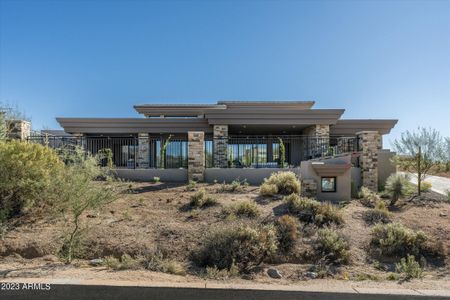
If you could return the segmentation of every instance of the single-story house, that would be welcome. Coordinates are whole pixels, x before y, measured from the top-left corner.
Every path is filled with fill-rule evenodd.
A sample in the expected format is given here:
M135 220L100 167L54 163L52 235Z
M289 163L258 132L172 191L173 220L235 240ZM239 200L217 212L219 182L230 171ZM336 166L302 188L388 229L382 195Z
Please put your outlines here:
M258 184L273 172L281 170L291 170L301 178L304 188L323 200L344 200L350 198L351 186L366 186L375 190L393 170L389 160L393 153L382 149L383 135L388 134L398 121L390 119L341 119L345 109L313 109L314 101L220 101L215 104L145 104L133 106L141 116L136 118L56 118L67 135L50 137L50 142L63 139L73 140L94 154L103 149L111 149L113 162L119 176L135 180L149 180L156 176L167 181L219 181L246 180L251 183Z

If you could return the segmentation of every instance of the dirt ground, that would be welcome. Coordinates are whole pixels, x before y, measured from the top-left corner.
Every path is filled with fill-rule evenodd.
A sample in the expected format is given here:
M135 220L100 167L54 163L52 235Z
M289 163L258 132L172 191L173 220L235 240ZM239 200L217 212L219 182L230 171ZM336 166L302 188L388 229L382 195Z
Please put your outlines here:
M169 258L190 266L190 253L201 245L202 237L211 230L239 223L260 223L273 221L286 210L283 201L259 196L259 187L245 187L243 191L233 193L221 191L221 185L197 185L195 189L204 188L218 199L219 204L208 208L191 210L188 205L191 196L196 191L186 191L186 186L161 183L132 183L131 192L122 195L119 199L100 211L92 211L83 216L83 221L89 228L86 234L86 251L81 254L84 260L78 260L72 265L65 265L55 256L62 245L61 237L67 229L64 220L60 216L43 212L23 216L14 220L5 228L0 241L0 275L4 278L60 278L83 279L142 280L165 282L201 282L205 280L191 272L184 276L172 275L144 270L132 270L112 271L103 266L93 267L88 264L88 259L100 258L110 255L118 257L125 253L132 255L140 255L157 250L162 252ZM228 282L247 284L258 283L270 283L294 285L312 281L325 284L338 285L349 280L355 284L363 286L398 286L399 282L386 281L388 273L375 268L367 248L370 238L371 226L365 223L362 216L366 208L356 200L342 206L345 224L338 229L349 240L351 252L351 263L347 266L340 267L333 277L310 280L305 274L313 267L303 256L296 253L307 249L308 245L307 227L303 228L301 239L291 255L284 259L275 260L260 267L253 275L250 280L241 278L227 279ZM442 201L427 201L425 196L424 201L403 201L392 213L392 219L416 230L421 229L434 240L441 242L450 250L450 203ZM401 283L405 287L413 287L427 289L450 289L450 270L448 262L444 265L426 267L423 279ZM260 216L253 220L226 218L223 214L223 208L229 205L244 200L255 200L261 211ZM283 279L274 279L267 276L266 269L273 266L282 273Z

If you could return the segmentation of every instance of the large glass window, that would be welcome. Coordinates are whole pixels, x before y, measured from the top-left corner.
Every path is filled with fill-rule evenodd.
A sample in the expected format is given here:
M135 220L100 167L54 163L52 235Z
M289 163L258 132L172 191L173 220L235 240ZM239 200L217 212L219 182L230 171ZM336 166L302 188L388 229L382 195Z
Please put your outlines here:
M267 163L267 144L228 144L228 157L229 161L233 167L256 167L261 165Z

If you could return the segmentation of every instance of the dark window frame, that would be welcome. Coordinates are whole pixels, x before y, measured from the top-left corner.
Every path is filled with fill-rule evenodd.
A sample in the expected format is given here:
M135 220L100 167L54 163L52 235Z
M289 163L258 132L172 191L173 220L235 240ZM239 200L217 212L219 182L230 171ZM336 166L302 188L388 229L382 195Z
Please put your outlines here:
M320 184L321 192L324 193L336 193L337 191L337 177L335 176L323 176L322 175ZM324 190L323 187L323 180L326 179L330 179L333 178L334 180L334 189L332 190Z

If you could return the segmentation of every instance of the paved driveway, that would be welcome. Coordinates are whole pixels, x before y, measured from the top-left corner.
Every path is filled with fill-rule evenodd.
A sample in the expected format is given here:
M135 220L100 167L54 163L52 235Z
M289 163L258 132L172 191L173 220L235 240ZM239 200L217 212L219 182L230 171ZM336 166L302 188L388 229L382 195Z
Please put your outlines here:
M447 191L450 191L450 178L435 176L431 176L431 175L426 177L425 181L429 182L433 185L431 189L436 192L442 194L447 195ZM417 175L412 173L410 173L411 177L411 182L415 184L417 184Z

